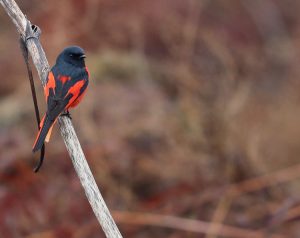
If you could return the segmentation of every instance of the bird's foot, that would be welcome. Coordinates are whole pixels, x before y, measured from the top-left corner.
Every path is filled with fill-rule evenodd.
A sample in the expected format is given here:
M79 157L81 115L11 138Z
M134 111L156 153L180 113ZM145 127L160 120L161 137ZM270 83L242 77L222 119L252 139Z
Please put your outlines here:
M61 112L61 116L65 116L72 120L72 118L70 112L68 110L64 111L62 114Z

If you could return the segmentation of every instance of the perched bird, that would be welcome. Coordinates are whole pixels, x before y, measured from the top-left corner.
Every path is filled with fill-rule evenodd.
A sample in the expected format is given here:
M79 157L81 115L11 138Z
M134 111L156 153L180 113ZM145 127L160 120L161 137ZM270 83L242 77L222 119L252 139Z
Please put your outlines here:
M78 105L78 104L82 99L88 85L89 73L87 68L85 65L85 54L82 48L75 46L71 46L64 49L57 58L56 63L52 68L48 75L46 84L44 90L47 106L47 110L40 124L40 129L33 146L33 153L41 149L45 141L49 142L53 126L60 115L66 115L70 117L69 109Z

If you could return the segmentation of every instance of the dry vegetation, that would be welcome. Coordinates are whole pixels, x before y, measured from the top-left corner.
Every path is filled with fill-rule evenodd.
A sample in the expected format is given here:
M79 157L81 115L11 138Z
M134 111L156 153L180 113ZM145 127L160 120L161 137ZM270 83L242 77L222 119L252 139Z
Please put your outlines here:
M300 45L300 2L293 0L202 1L198 0L119 0L17 1L29 18L43 29L41 40L51 65L62 48L67 45L78 44L87 50L87 61L92 77L86 98L78 109L73 111L73 121L98 184L122 232L125 237L203 237L207 238L226 237L300 237L300 197L300 125L299 53ZM47 148L45 164L37 175L31 171L39 156L31 154L31 148L36 132L34 113L25 69L18 46L16 30L4 12L0 10L0 70L2 77L0 87L0 237L50 238L55 237L99 237L100 229L76 177L60 136L57 131ZM39 95L41 108L45 108L42 91Z

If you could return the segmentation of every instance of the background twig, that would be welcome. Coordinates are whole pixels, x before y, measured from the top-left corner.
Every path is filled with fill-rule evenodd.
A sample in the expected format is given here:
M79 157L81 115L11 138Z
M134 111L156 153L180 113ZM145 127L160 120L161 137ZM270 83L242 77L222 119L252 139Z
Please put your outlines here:
M225 237L238 238L243 238L250 237L261 238L265 237L264 232L260 231L256 231L245 229L239 228L218 223L213 223L190 219L166 215L161 215L145 213L131 212L117 211L112 212L119 223L139 225L149 225L161 227L166 227L174 229L183 230L191 232L200 233ZM278 234L274 234L270 237L277 238L283 238L284 236ZM211 227L218 227L218 229L211 229Z

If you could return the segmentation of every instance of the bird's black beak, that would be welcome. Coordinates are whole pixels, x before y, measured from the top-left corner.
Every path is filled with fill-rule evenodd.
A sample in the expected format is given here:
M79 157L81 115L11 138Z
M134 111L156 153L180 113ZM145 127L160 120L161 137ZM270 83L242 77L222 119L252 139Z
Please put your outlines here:
M86 55L82 55L78 58L83 59L87 58L86 57Z

